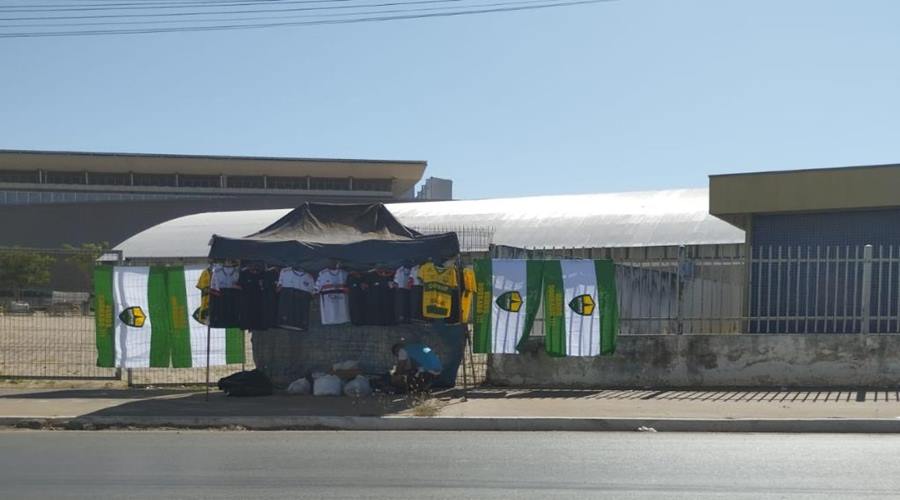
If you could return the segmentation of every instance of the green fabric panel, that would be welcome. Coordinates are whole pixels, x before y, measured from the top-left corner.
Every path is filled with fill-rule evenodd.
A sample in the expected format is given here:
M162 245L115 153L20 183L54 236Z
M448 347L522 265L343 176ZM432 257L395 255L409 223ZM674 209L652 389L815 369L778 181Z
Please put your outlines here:
M613 354L616 348L619 326L617 293L615 275L615 266L613 260L594 260L598 289L598 295L601 302L601 354Z
M485 260L476 260L473 265L476 279L476 292L474 300L473 325L474 334L473 347L475 353L491 353L492 312L493 297L492 284L492 262L489 258Z
M237 364L244 363L245 360L244 331L237 328L226 328L226 364Z
M190 338L189 314L187 302L184 268L180 266L167 267L167 287L169 322L169 341L171 352L172 366L176 368L187 368L192 366L192 360Z
M170 367L170 328L167 284L167 271L165 266L151 266L148 279L148 299L149 309L148 313L151 325L150 367Z
M96 336L97 358L97 367L115 367L115 316L113 292L113 266L96 266L93 274L94 290L94 311Z
M565 331L565 321L564 314L565 303L561 263L557 260L543 262L544 301L545 350L548 355L556 357L562 357L566 356Z
M520 341L516 347L517 350L522 350L532 331L534 322L540 307L543 281L543 271L544 261L528 260L526 263L526 312L523 332Z

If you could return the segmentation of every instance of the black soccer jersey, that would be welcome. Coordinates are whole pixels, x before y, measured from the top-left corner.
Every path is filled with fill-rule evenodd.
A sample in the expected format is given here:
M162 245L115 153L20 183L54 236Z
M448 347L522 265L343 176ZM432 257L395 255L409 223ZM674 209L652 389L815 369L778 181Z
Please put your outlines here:
M368 272L365 278L368 285L365 295L365 314L366 324L375 325L391 325L397 323L395 305L395 285L393 280L394 276L393 271L379 271Z
M367 274L356 272L351 272L347 279L348 295L350 320L353 325L363 325L367 324L366 305L366 297L368 285Z
M264 272L262 269L254 267L245 267L241 271L238 281L240 287L241 295L240 303L241 307L240 324L241 328L248 330L259 330L265 328L263 317L263 309L264 299L263 290Z

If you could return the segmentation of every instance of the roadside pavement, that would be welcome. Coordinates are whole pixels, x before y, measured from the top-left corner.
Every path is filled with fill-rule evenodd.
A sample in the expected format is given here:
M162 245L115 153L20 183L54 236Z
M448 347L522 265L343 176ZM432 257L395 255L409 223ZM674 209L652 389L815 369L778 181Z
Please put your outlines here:
M230 398L215 390L207 398L203 390L163 389L0 389L0 426L39 429L164 428L213 428L266 430L289 429L408 430L617 430L775 432L900 432L900 391L869 391L723 390L719 391L649 390L569 390L481 388L438 392L429 400L413 400L400 396L377 396L366 398L296 396L285 394L254 398Z

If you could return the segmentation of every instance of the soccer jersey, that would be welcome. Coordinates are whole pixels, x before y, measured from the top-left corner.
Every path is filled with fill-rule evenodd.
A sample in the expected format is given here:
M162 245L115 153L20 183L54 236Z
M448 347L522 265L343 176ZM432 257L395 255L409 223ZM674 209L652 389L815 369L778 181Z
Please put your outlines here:
M458 292L458 281L456 268L452 266L441 268L429 262L420 266L418 274L422 281L424 287L422 299L422 313L425 318L440 319L450 318L453 310L454 300L454 294Z
M350 321L347 284L348 272L338 269L323 269L318 275L315 283L317 292L320 297L321 324L325 325L346 323Z
M402 266L395 271L393 280L394 286L394 301L396 322L409 323L411 319L411 314L412 268L407 266Z
M461 322L467 323L471 322L471 315L473 300L476 289L476 282L474 270L470 265L462 269L463 284L460 303L460 318Z
M205 325L209 323L209 294L211 278L211 271L208 269L204 269L201 273L199 278L196 284L196 288L200 290L201 296L200 301L200 305L196 312L195 317L196 321Z
M409 297L410 318L416 320L424 320L423 313L423 297L424 289L422 281L419 275L420 266L417 265L410 268L408 281L410 290Z
M263 310L264 299L263 290L263 283L265 274L265 270L255 267L246 267L241 269L238 284L240 288L240 305L241 313L240 318L241 328L251 330L259 330L264 329Z
M316 283L313 277L309 274L302 270L287 267L280 271L277 286L281 289L288 288L300 290L312 293L315 291Z
M234 328L241 327L241 294L238 281L240 274L239 268L235 266L214 266L210 280L209 325L214 328Z
M351 272L348 277L347 282L350 320L353 325L366 325L366 293L368 286L366 275L360 272Z
M393 280L394 274L392 271L373 271L366 274L366 279L367 287L365 293L365 323L369 325L391 325L397 322L395 307L395 284Z
M301 270L290 268L285 268L280 271L278 282L278 309L277 323L280 328L303 331L308 329L310 306L312 298L312 294L315 290L315 282L311 275Z
M267 329L276 327L278 322L278 302L277 285L280 275L280 269L273 267L267 269L264 274L263 281L263 328Z

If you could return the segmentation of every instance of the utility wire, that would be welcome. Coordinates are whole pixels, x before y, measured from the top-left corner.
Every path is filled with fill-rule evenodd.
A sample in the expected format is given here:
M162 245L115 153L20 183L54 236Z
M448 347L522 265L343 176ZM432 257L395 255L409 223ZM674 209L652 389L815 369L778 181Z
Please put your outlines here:
M10 7L6 6L0 6L0 11L18 13L46 13L92 11L152 10L166 10L229 7L254 6L266 7L282 5L320 3L329 3L350 2L356 0L283 0L279 1L263 0L230 0L210 2L199 2L194 0L185 2L157 3L125 3L104 5L100 4L90 4L86 6L73 7L69 6L44 6L34 5Z
M375 10L367 10L348 12L298 14L292 15L270 16L240 17L227 19L178 19L131 21L106 21L63 23L36 23L14 24L0 24L0 29L32 27L53 28L93 26L155 25L166 24L193 23L220 23L224 21L237 22L244 22L266 20L295 19L333 17L348 17L362 15L393 14L416 12L431 12L451 9L452 6L439 6L435 7L429 7ZM501 2L478 4L478 8L492 7L543 4L554 0L513 0Z
M214 31L273 28L294 26L292 27L365 23L390 21L463 16L554 8L602 3L615 0L578 0L542 4L459 10L448 12L390 15L384 16L378 15L345 19L329 19L309 21L263 23L249 24L225 24L210 26L164 27L123 29L114 29L50 31L28 31L0 33L0 38L22 38L121 35Z

